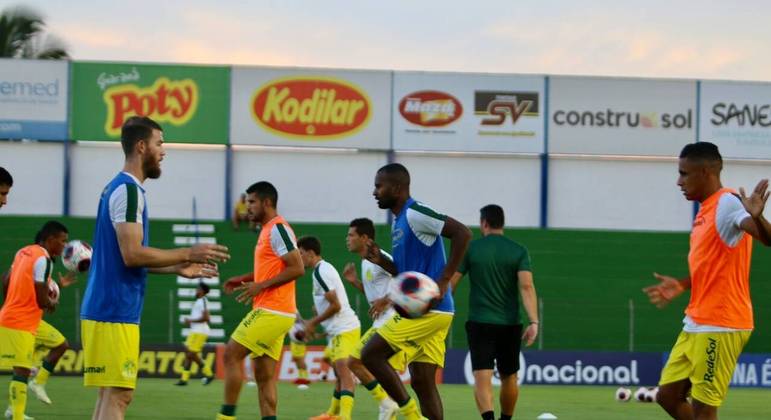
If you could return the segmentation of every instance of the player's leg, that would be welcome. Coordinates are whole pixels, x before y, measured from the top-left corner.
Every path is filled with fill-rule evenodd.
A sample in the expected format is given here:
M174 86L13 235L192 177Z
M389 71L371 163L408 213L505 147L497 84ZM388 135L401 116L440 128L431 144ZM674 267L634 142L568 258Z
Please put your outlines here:
M691 405L687 399L691 386L690 380L686 378L681 380L659 385L659 391L656 397L658 403L672 418L679 419L693 419L693 410Z
M501 414L501 420L510 420L513 416L518 398L519 390L517 373L520 367L519 362L520 348L521 350L522 325L515 325L513 326L497 326L489 331L495 333L494 339L495 343L495 359L497 363L497 367L501 380L500 394ZM490 391L492 398L492 387ZM489 409L492 410L492 404Z
M510 374L508 375L501 375L500 399L501 411L501 420L510 420L513 416L518 398L519 387L518 384L518 374Z
M398 405L389 398L385 391L374 376L366 368L361 360L361 351L366 344L376 332L377 328L370 328L361 338L357 343L347 361L348 366L351 371L372 396L379 405L379 419L390 419L395 415L398 410Z
M693 411L693 418L696 420L717 420L718 418L717 414L718 410L717 406L708 405L697 400L692 401Z
M243 381L242 374L242 364L244 359L251 352L248 348L231 338L226 345L224 355L224 402L220 413L221 417L226 419L235 417L235 410Z
M105 392L105 388L103 387L99 387L98 390L97 394L97 398L92 416L92 420L98 420L100 417L101 413L101 409L103 404Z
M125 417L125 413L133 398L133 394L134 390L130 388L111 387L106 388L103 396L102 407L99 414L98 420L123 420Z
M36 336L36 346L41 346L50 349L45 357L43 358L42 365L34 379L29 384L29 388L36 396L39 400L47 404L51 404L51 400L47 394L45 387L58 362L69 347L67 340L56 328L41 319Z
M255 371L255 378L258 388L260 411L262 417L264 418L272 416L276 416L278 399L277 392L277 383L275 372L277 361L269 356L263 355L252 360Z
M355 329L343 332L334 337L333 356L333 361L335 365L335 371L339 381L340 389L340 418L343 420L351 420L354 403L354 396L355 382L354 375L348 367L348 359L360 340L360 328Z
M494 420L493 390L492 383L493 369L478 369L473 371L474 381L474 396L477 407L482 419L487 420ZM503 398L504 392L501 388L501 398Z
M292 355L292 360L297 369L298 376L294 383L297 385L308 385L309 383L307 365L305 360L306 356L306 346L302 343L295 343L294 341L290 341L290 352Z
M495 327L489 324L484 324L471 321L467 321L465 327L471 360L472 370L475 379L474 388L474 397L479 413L484 420L494 419L494 411L492 381L493 372L495 360L495 339L496 333L489 330ZM501 398L503 398L503 392L501 389Z
M418 362L411 362L409 367L411 378L411 386L417 395L420 405L420 410L424 416L431 420L443 420L443 408L441 399L435 382L437 365L432 363Z
M693 412L691 404L687 400L691 386L690 376L694 366L689 357L695 340L694 334L681 331L671 351L665 366L662 370L657 397L657 403L672 417L678 419L693 419Z
M5 415L8 417L9 411L13 420L23 420L27 402L28 381L30 374L30 368L26 367L14 366L12 371L13 375L9 385L9 408Z
M190 370L192 365L193 359L193 353L188 348L185 353L185 361L184 359L181 375L179 381L173 384L179 386L183 386L187 385L187 383L190 377Z
M376 378L383 388L392 399L398 403L406 402L410 398L396 371L387 363L388 359L396 353L386 340L381 337L379 333L375 333L369 340L362 350L361 360L369 372Z

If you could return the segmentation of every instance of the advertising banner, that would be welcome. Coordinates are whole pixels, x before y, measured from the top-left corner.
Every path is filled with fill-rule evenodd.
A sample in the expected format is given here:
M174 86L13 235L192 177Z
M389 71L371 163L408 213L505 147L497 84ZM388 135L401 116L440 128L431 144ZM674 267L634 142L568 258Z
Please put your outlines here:
M168 142L226 144L227 138L229 79L229 70L225 67L174 66L124 63L75 62L73 66L73 92L71 120L72 138L78 140L119 140L121 125L130 117L136 115L150 116L164 128L164 140Z
M663 156L677 156L684 145L695 141L696 107L696 83L692 81L682 81L556 76L550 78L549 111L549 153Z
M383 71L365 71L265 68L236 68L232 70L230 137L233 144L351 148L386 150L390 148L390 95L391 73Z
M68 61L41 60L0 59L0 138L9 139L65 140L67 136L68 66Z
M701 82L700 107L700 141L708 141L717 144L724 158L771 159L771 83L706 82Z
M536 76L492 75L397 72L394 76L393 124L394 150L421 150L444 151L530 153L543 153L543 94L544 78Z

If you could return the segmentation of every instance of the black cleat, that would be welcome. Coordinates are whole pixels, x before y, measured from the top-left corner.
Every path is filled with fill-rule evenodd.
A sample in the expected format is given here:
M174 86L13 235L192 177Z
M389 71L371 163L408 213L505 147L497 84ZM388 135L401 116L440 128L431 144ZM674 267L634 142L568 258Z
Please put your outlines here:
M214 376L207 376L201 378L201 381L203 385L208 385L215 380Z
M173 385L178 386L186 386L188 385L187 381L184 381L180 380Z

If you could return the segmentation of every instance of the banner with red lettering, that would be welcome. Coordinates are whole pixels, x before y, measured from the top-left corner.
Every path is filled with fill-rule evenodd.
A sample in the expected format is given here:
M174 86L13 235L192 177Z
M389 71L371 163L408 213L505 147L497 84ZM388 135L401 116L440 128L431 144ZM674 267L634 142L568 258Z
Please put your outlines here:
M214 66L179 66L120 63L74 62L72 68L72 79L71 138L77 140L119 140L121 127L127 118L136 115L146 115L157 121L164 128L164 138L166 142L225 144L228 138L229 68Z

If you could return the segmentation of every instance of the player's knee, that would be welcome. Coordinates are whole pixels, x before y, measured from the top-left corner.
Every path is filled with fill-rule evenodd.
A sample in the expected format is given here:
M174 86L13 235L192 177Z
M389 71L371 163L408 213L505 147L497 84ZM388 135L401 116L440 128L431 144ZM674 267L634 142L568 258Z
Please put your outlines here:
M126 408L133 400L133 390L127 389L111 389L109 392L110 403L115 406L122 408Z
M258 369L254 377L256 382L260 384L267 384L271 382L274 378L274 373L272 370L264 369Z
M433 378L427 377L424 375L415 375L411 377L411 386L413 390L417 393L422 393L427 392L432 390L435 386Z
M63 352L69 349L71 347L66 339L64 342L57 347L57 350Z

